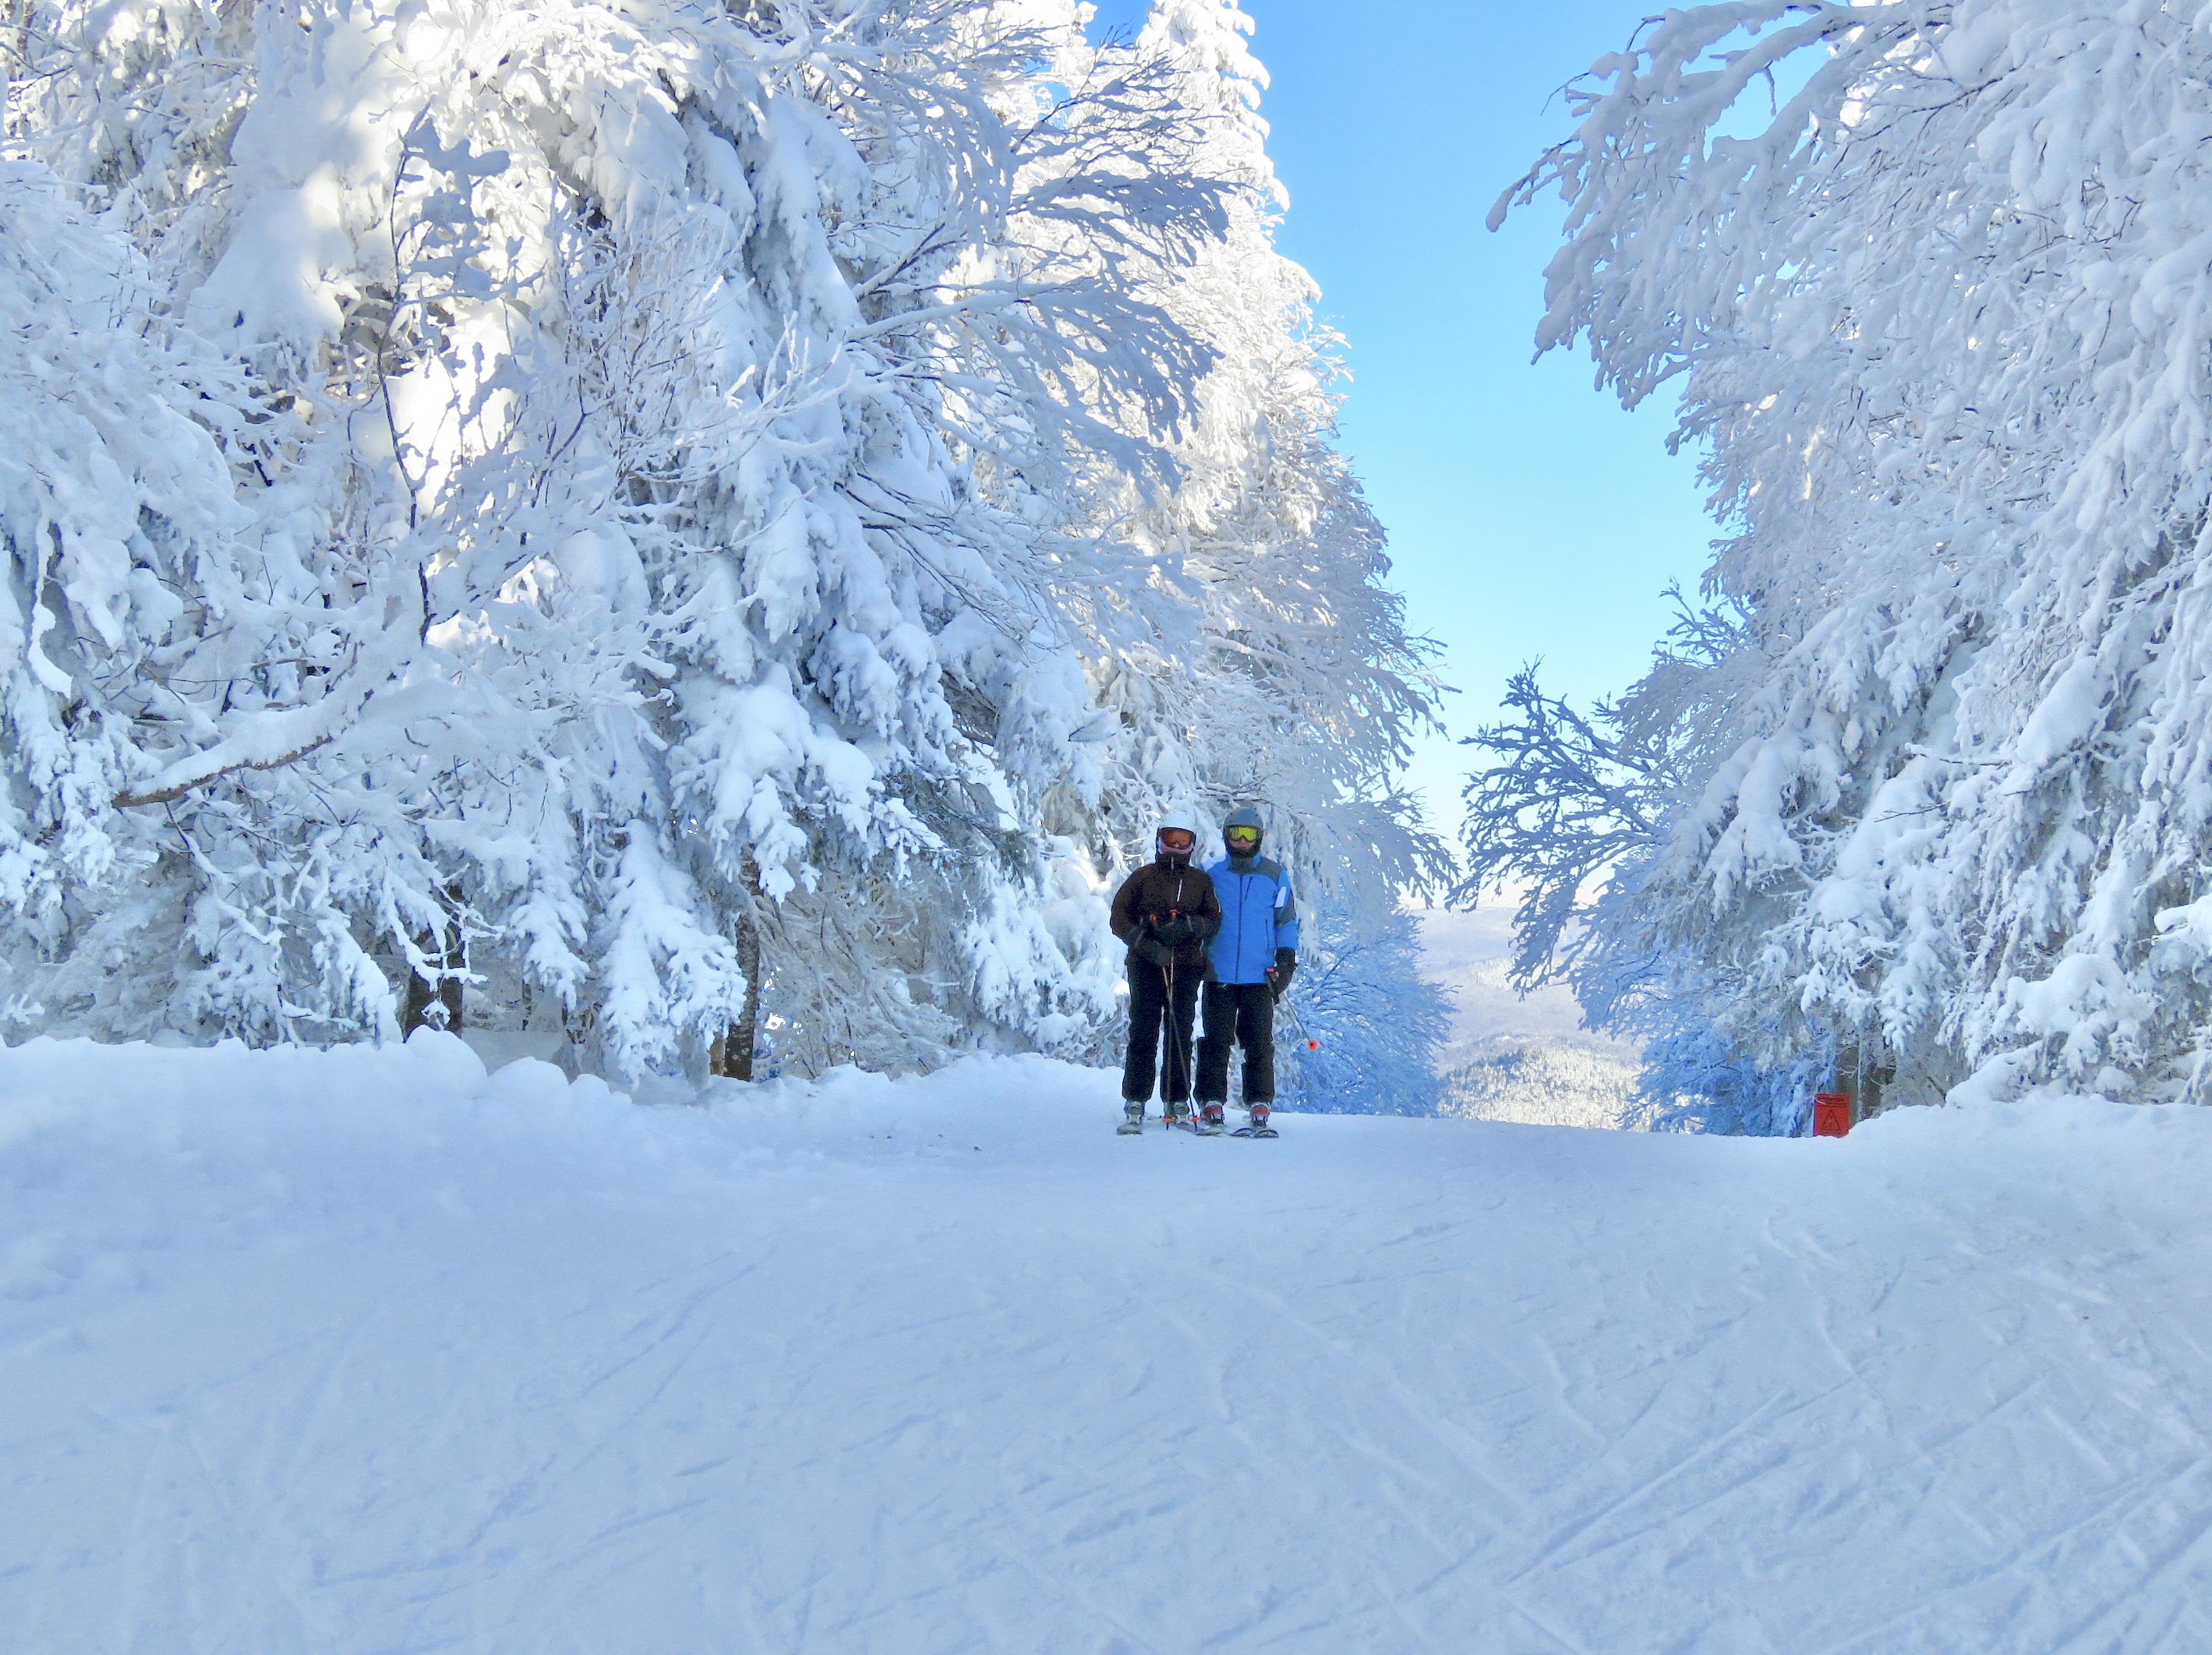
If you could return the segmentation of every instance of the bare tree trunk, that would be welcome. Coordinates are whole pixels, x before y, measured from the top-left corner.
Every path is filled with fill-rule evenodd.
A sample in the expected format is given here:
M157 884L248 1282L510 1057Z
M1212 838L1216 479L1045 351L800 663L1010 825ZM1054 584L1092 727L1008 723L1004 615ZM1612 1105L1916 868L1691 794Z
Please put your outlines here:
M8 0L0 6L0 29L6 31L0 41L0 142L15 136L7 118L14 111L13 89L20 69L27 73L28 6L25 0Z
M761 998L761 948L757 914L762 895L757 866L750 852L745 853L741 870L747 901L736 923L735 941L738 966L745 979L744 997L738 1019L729 1026L716 1044L712 1065L714 1073L726 1078L750 1082L753 1077L754 1055L758 1034Z
M1893 1076L1894 1067L1879 1035L1846 1029L1838 1042L1833 1090L1847 1095L1851 1104L1850 1118L1853 1125L1871 1118L1883 1110L1883 1088Z
M441 937L426 934L416 940L441 972L434 984L418 971L410 971L404 1003L402 1025L403 1038L419 1028L428 1027L459 1034L462 1030L464 950L458 916L459 892L448 888L449 907Z

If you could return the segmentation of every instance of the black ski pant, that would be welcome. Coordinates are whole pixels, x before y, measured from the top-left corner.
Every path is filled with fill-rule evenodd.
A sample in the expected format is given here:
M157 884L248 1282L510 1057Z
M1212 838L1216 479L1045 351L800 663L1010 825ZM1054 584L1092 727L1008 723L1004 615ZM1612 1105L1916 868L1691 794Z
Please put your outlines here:
M1206 985L1204 1034L1200 1046L1197 1094L1201 1103L1226 1102L1231 1047L1241 1044L1243 1049L1243 1101L1248 1106L1274 1101L1273 994L1268 984L1227 984L1212 981Z
M1186 1103L1189 1098L1196 1001L1204 971L1203 965L1174 967L1171 990L1167 972L1159 966L1133 955L1128 961L1130 1025L1122 1088L1124 1100L1146 1102L1152 1097L1155 1075L1160 1072L1160 1039L1164 1021L1167 1049L1162 1093L1167 1103Z

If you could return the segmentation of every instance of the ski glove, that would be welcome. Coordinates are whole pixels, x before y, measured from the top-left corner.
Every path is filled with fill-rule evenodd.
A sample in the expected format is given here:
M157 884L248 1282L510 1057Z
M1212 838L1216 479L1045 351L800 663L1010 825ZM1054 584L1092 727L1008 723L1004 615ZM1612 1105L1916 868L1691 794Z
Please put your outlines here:
M1265 973L1273 1000L1279 1002L1288 991L1296 971L1297 964L1295 950L1286 948L1279 948L1276 953L1276 963Z
M1150 935L1140 935L1132 945L1132 952L1138 958L1164 969L1172 960L1173 948Z
M1161 943L1170 947L1194 939L1197 933L1196 921L1177 912L1150 921L1149 928L1152 937Z

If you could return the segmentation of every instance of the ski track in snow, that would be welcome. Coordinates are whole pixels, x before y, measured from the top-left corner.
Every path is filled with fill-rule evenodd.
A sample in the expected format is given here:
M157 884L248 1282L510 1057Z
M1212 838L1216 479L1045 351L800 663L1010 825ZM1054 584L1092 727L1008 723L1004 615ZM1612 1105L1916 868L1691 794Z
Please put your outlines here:
M1290 1118L1274 1143L1114 1135L1114 1077L1034 1059L977 1060L933 1078L724 1090L713 1107L635 1106L529 1063L487 1079L455 1041L423 1038L404 1051L255 1054L37 1042L0 1054L0 1615L9 1652L703 1655L709 1652L1769 1652L2168 1651L2212 1648L2212 1445L2207 1435L2212 1115L2071 1103L1899 1113L1840 1142L1755 1142L1390 1118Z

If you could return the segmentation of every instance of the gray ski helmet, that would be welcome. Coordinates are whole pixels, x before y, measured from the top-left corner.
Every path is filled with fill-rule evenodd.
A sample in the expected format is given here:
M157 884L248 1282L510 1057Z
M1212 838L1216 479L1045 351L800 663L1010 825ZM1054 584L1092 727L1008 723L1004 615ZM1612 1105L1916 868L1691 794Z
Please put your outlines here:
M1264 840L1265 828L1259 812L1250 805L1240 805L1231 811L1224 822L1224 838L1229 829L1242 827L1252 828L1260 835L1253 846L1253 853L1256 854L1261 845Z

